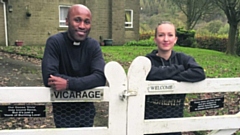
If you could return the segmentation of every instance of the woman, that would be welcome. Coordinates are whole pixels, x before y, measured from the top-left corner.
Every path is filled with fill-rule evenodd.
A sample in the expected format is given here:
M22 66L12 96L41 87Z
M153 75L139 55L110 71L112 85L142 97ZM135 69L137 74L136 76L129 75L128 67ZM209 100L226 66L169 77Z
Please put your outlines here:
M162 22L156 27L155 32L155 36L154 40L157 45L157 50L154 50L150 53L145 56L150 59L152 66L150 71L146 79L152 81L167 80L172 80L188 82L196 82L201 81L205 79L205 74L203 68L197 64L193 57L186 55L186 54L173 51L174 46L177 41L176 30L174 25L170 22ZM156 95L146 96L145 106L145 119L173 118L179 117L183 117L183 111L185 96L185 94L176 94L174 95ZM181 133L168 133L166 134L160 134L163 135L181 135Z

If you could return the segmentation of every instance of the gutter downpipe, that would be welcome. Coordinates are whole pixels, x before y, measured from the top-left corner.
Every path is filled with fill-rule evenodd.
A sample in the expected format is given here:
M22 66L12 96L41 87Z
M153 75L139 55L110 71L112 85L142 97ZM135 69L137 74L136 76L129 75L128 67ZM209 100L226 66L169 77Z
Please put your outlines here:
M1 1L2 4L3 2L3 8L4 16L4 20L5 34L5 43L7 47L8 45L8 37L7 33L8 35L7 28L7 24L6 11L6 3L2 0Z

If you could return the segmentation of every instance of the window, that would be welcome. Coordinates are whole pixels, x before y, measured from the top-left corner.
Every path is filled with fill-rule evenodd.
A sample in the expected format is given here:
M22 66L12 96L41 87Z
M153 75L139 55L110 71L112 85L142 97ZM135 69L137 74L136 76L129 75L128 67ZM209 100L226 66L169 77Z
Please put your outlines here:
M125 11L125 28L133 28L133 10L127 9Z
M68 11L68 10L70 6L68 6L60 5L59 8L59 26L62 27L67 27L66 23L66 19Z

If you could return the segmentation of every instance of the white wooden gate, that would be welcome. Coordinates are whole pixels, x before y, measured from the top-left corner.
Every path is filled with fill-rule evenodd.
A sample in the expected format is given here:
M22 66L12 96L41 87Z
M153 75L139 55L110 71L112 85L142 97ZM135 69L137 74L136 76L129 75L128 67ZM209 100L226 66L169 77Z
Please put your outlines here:
M237 131L240 127L240 113L235 115L213 116L198 117L180 118L162 119L158 119L144 120L144 113L145 95L162 94L169 94L192 93L200 93L223 92L240 92L240 78L225 78L211 79L207 79L203 81L195 83L181 82L177 82L172 80L160 81L146 81L146 77L149 71L151 66L150 62L147 58L139 56L132 63L129 69L128 74L128 92L126 92L126 95L132 95L128 97L128 111L127 118L128 128L127 126L128 135L141 135L149 133L160 133L181 132L192 131L211 130L215 130L209 134L214 135L230 135ZM148 91L149 86L173 86L168 89L165 87L166 89L159 91ZM138 93L134 96L130 93Z
M103 98L102 102L109 102L109 114L108 127L98 127L76 128L64 128L58 129L60 128L42 129L32 129L10 130L0 130L0 135L126 135L126 115L127 103L120 100L119 96L123 91L127 89L127 80L125 72L121 65L116 62L111 62L106 65L105 69L105 73L106 77L109 82L109 87L98 87L94 89L99 90L103 90ZM56 102L60 101L51 101L51 89L44 87L0 87L0 103L35 103ZM65 100L61 102L71 102L74 100Z
M105 74L110 86L98 87L95 89L102 89L104 92L102 101L109 102L109 114L108 127L71 128L53 129L39 129L5 130L0 130L0 135L20 135L18 134L27 135L65 135L67 134L74 135L140 135L154 133L185 132L188 131L213 130L213 132L209 135L230 135L240 128L240 113L235 115L213 116L200 117L180 118L146 120L144 120L144 107L145 95L162 94L198 93L225 92L229 92L240 91L240 78L229 78L207 79L203 81L195 83L179 82L170 80L164 81L146 81L146 77L150 69L151 64L149 60L142 56L138 56L130 65L127 75L121 65L116 62L110 62L106 64L105 70ZM51 93L49 88L41 87L0 87L0 103L33 103L54 102L58 101L52 101L50 97ZM148 91L148 86L163 85L170 85L175 86L170 89L166 89L163 91ZM73 100L65 101L66 103Z

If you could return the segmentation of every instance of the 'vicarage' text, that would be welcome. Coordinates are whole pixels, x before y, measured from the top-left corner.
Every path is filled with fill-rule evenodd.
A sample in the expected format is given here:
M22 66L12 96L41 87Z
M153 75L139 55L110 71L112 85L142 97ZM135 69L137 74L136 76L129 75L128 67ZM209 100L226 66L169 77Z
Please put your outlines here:
M96 99L100 99L101 97L101 91L65 91L57 92L59 91L55 91L54 90L53 95L56 99L94 99L92 98Z

